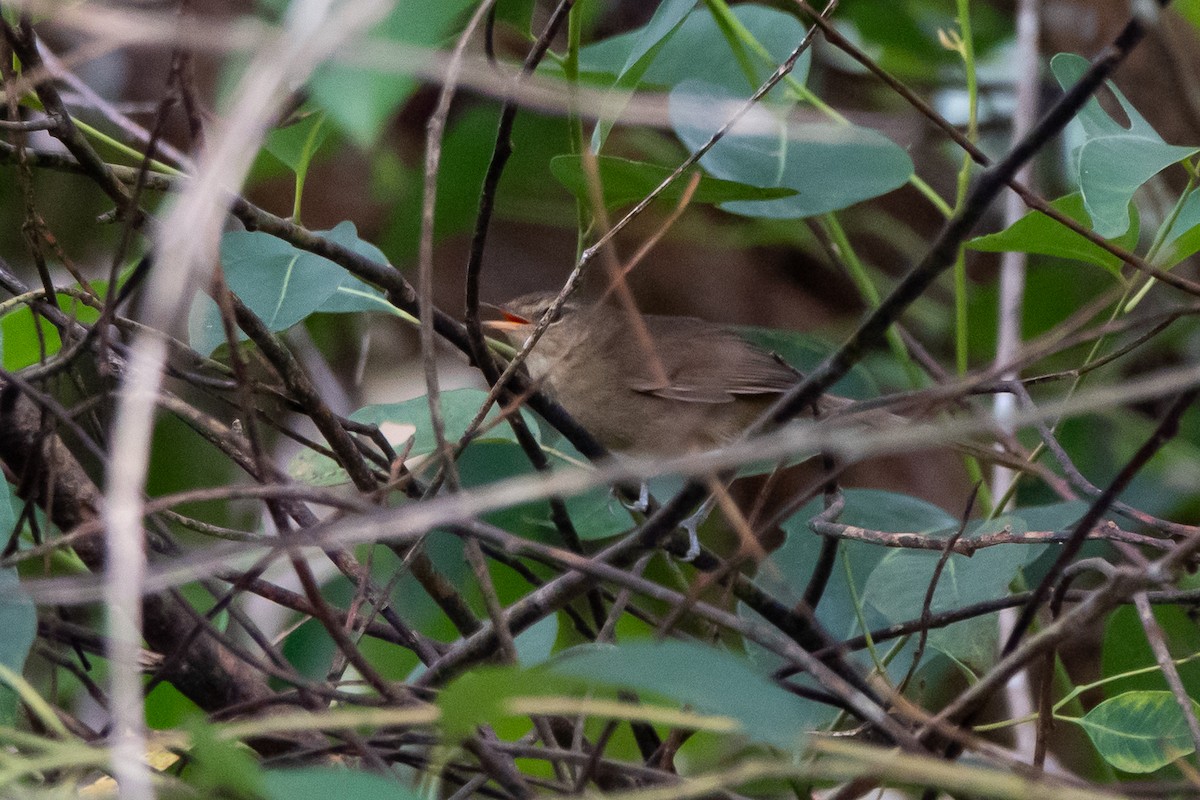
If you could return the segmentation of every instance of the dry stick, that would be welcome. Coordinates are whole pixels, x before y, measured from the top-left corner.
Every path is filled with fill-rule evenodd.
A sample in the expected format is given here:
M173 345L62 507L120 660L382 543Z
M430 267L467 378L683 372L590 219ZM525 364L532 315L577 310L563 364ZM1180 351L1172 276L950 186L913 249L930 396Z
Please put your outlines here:
M1153 613L1145 591L1140 591L1134 594L1134 602L1139 621L1142 626L1148 642L1167 684L1176 700L1187 724L1195 749L1194 753L1200 753L1200 722L1197 718L1194 705L1183 684L1178 668L1167 647L1164 633Z
M1045 421L1036 421L1033 426L1062 469L1071 485L1086 495L1096 499L1103 492L1080 472ZM1115 499L1111 502L1111 508L1116 512L1139 523L1156 529L1168 535L1184 538L1197 535L1200 531L1196 526L1184 525L1155 517ZM1022 385L1018 384L1013 386L1012 390L1026 409L1036 408L1032 400Z
M233 298L234 308L239 325L268 357L293 394L334 449L359 490L365 493L373 492L378 486L352 439L326 405L302 368L287 349L279 343L262 322L237 299ZM425 554L418 554L415 559L422 562L414 572L422 581L423 585L436 587L431 594L441 607L452 609L457 620L465 612L466 618L474 620L467 605L447 582L442 579ZM343 571L350 568L355 576L362 572L348 553L338 551L335 561ZM376 607L384 608L387 598L379 597L377 589L373 589Z
M38 229L40 216L37 212L31 170L24 136L17 135L13 146L16 152L17 176L24 204L24 221L21 228L30 255L33 260L48 301L57 307L58 300L53 288L53 280L43 253ZM0 49L0 82L4 86L7 103L7 113L14 123L20 121L19 94L15 86L16 82L11 46L7 40L0 39L5 44ZM46 129L51 130L58 125L57 118L51 115L46 120L49 124ZM13 127L9 129L18 132L22 129Z
M435 439L437 457L441 462L453 489L457 489L458 481L453 452L446 440L444 420L440 403L440 393L436 359L433 312L433 245L438 176L445 125L456 88L465 49L477 26L491 10L497 0L484 0L476 9L459 36L448 65L436 106L426 123L426 146L424 170L422 208L418 249L418 296L420 349L425 378L427 404L429 409L431 426Z
M1137 474L1161 448L1177 434L1179 420L1200 392L1200 388L1194 388L1180 394L1171 405L1155 430L1092 504L1088 511L1073 528L1070 537L1023 609L1002 651L1005 656L1012 652L1032 623L1034 615L1086 539L1088 533L1096 526L1115 500Z
M421 359L424 368L427 402L439 460L451 491L458 491L459 481L453 451L446 439L444 419L441 410L435 346L435 331L432 317L433 301L433 240L437 179L443 133L465 48L476 27L494 4L495 0L486 0L480 4L460 35L449 64L438 103L427 124L424 188L418 260L419 270L418 296ZM497 633L501 652L506 662L515 663L517 658L515 642L505 623L503 609L490 574L487 562L476 540L467 540L464 550L484 599L487 613ZM497 781L520 797L530 796L531 791L512 762L492 750L485 738L477 737L467 743L466 748L476 754L481 764ZM535 719L534 724L544 729L545 721Z
M457 449L461 451L480 424L499 386L499 397L512 398L508 391L509 383L500 381L501 376L485 343L479 313L479 284L487 238L493 214L496 192L513 146L511 134L518 106L509 98L502 107L492 156L485 174L466 270L465 307L464 319L468 353L492 388L488 398L464 433ZM562 0L556 7L542 32L526 56L514 89L533 72L544 57L554 37L568 16L575 0ZM519 412L505 417L524 453L537 471L549 471L549 461ZM552 521L563 542L574 551L583 552L582 543L562 498L552 497L549 501ZM587 594L594 625L598 628L603 624L605 613L601 598L595 591ZM436 159L427 162L426 186L436 186ZM604 451L588 436L589 440L580 452L597 457ZM432 207L427 194L428 246L432 247ZM447 105L442 114L448 111L449 93L453 87L448 80L443 96ZM447 462L454 457L449 449L441 451ZM435 153L432 145L433 129L431 125L429 154ZM456 51L456 58L461 59L461 51Z
M470 522L456 528L457 534L477 536L514 553L537 553L553 559L571 571L513 604L507 614L509 628L518 632L581 593L595 581L601 580L634 587L637 592L670 605L685 602L682 595L659 585L636 578L627 572L625 558L632 548L628 539L614 545L592 559L515 536L482 523ZM904 729L888 718L873 700L802 648L772 628L698 602L693 610L696 614L735 631L800 664L865 720L877 726L896 741L912 743ZM486 628L453 648L413 683L417 688L441 685L494 648L494 632Z
M76 159L98 186L114 203L121 212L134 213L134 218L140 220L141 214L129 205L133 197L76 127L57 90L50 81L40 81L35 90L47 113L58 121L50 132ZM22 63L24 69L36 72L44 69L29 19L23 17L16 29L6 21L0 19L0 30Z

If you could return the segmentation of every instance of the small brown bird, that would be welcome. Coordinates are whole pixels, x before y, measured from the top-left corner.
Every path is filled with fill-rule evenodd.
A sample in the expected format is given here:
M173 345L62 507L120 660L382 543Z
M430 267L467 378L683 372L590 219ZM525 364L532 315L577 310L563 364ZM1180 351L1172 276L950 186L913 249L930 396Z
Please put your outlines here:
M603 302L590 305L569 299L527 357L526 365L532 377L605 446L616 452L645 456L675 456L731 442L785 391L800 379L798 373L726 327L695 318L642 314L642 330L615 304ZM520 348L557 296L545 291L521 296L500 307L506 319L484 323ZM821 401L822 414L844 407L852 401L828 396Z

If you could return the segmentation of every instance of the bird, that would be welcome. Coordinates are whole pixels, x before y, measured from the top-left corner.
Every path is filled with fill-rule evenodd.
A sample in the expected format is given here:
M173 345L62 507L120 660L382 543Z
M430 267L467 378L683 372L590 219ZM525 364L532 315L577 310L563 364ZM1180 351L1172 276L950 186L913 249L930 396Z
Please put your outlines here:
M801 380L801 374L771 353L755 345L728 327L695 317L641 314L639 323L613 302L588 303L570 298L559 309L525 361L530 377L610 451L641 457L674 457L731 443L783 393ZM505 319L485 322L486 327L503 335L515 347L520 348L557 298L554 292L536 292L518 297L498 306ZM821 414L843 409L853 401L828 395L818 402Z

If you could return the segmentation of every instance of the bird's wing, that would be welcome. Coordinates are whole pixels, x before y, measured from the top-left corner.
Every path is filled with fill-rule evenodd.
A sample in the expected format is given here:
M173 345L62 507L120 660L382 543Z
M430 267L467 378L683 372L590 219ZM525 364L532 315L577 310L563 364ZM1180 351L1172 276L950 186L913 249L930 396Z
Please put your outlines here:
M677 401L715 404L732 402L739 396L771 395L781 393L797 382L798 375L765 351L752 345L731 331L715 328L711 324L685 318L674 318L671 331L653 330L655 340L660 343L658 356L663 370L656 370L648 358L639 359L629 378L629 387L635 391ZM670 347L672 339L678 341L686 339L687 346Z

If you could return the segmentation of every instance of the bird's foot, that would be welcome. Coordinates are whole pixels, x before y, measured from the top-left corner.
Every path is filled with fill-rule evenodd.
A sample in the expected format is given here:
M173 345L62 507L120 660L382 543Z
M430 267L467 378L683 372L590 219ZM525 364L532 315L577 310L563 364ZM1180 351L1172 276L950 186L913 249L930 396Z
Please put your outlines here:
M679 559L687 563L694 561L701 551L701 546L698 537L697 531L699 524L703 521L707 514L707 510L702 508L701 512L694 514L681 522L679 526L687 532L689 539L688 549Z
M636 513L644 514L650 510L650 496L648 484L644 481L639 484L638 495L637 499L632 501L627 499L630 492L628 487L617 486L612 489L613 495L621 504L625 508Z

